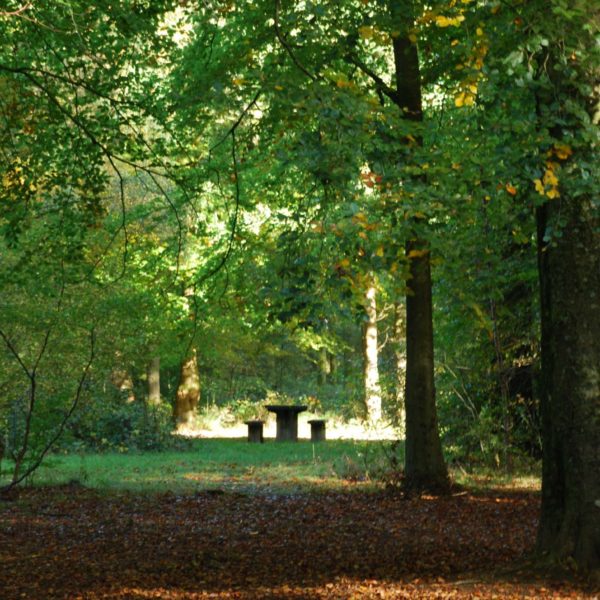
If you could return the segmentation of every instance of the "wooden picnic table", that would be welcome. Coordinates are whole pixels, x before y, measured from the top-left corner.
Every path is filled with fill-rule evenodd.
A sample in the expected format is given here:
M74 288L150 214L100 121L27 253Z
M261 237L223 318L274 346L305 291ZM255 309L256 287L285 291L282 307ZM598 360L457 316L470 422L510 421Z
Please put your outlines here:
M276 441L298 441L298 414L303 411L307 410L308 406L302 405L266 405L267 410L276 414Z

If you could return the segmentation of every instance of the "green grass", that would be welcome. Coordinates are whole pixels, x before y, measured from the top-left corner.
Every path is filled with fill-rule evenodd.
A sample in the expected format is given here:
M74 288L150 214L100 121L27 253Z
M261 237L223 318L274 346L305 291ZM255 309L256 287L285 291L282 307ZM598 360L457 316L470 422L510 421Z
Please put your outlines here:
M372 489L381 484L381 473L389 468L390 443L381 441L330 440L316 444L306 441L280 443L271 441L261 444L251 444L241 439L198 439L190 442L188 450L136 453L101 453L52 455L26 484L39 486L58 485L75 482L94 489L111 491L191 493L208 489L236 490L246 492L281 492L353 489ZM539 489L539 465L531 466L520 465L516 472L509 474L502 470L479 467L471 469L453 468L450 474L454 481L472 489ZM5 461L0 484L8 483L9 466ZM397 456L401 465L403 457Z
M384 462L384 442L356 442L344 440L331 440L324 443L313 444L307 441L257 444L251 444L243 440L221 439L195 440L188 451L52 455L27 483L34 485L59 485L75 481L83 485L96 489L186 493L206 489L235 489L245 491L290 491L302 489L340 489L349 485L348 478L361 481L362 486L369 483L369 472ZM6 477L8 469L6 463L3 470ZM0 483L7 481L3 476Z

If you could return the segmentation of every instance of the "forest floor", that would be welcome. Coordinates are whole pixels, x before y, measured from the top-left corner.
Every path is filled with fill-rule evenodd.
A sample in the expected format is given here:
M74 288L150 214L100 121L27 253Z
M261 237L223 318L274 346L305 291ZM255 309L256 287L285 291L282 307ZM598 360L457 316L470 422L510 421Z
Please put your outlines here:
M103 492L75 484L54 487L22 488L0 502L0 597L4 600L70 598L100 599L117 598L146 599L230 598L235 599L284 598L596 598L600 595L576 580L538 575L528 567L526 556L533 548L539 508L539 493L506 491L462 492L447 498L422 497L407 500L383 491L274 493L257 488L252 494L218 489L178 495L173 493Z

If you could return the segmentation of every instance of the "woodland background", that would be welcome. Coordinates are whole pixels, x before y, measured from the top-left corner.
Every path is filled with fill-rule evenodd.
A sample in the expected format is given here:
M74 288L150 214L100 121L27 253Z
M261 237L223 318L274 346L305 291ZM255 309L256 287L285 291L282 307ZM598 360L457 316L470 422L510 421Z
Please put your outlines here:
M52 452L164 450L181 444L171 433L264 416L264 403L307 403L312 414L375 426L390 422L406 445L404 472L409 487L424 491L448 487L447 464L492 466L507 470L544 460L540 549L595 569L599 565L599 276L597 145L598 9L582 0L435 0L430 3L356 0L339 2L225 1L18 2L6 0L0 9L0 290L0 464L9 489L26 480Z

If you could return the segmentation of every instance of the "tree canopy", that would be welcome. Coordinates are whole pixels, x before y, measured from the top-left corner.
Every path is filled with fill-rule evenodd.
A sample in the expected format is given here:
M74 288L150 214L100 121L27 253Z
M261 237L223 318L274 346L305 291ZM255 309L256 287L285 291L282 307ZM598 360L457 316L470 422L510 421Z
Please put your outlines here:
M480 459L508 468L521 455L543 460L543 498L538 550L560 560L570 557L587 570L600 567L600 412L600 240L598 188L598 12L581 0L445 0L243 1L10 1L0 11L0 258L0 443L13 463L12 487L27 478L57 444L99 446L112 435L152 448L173 422L194 426L201 408L228 406L242 419L256 414L265 398L308 403L314 411L394 423L406 444L405 489L416 491L448 491L447 461ZM148 402L145 387L152 368L161 376L160 398Z

